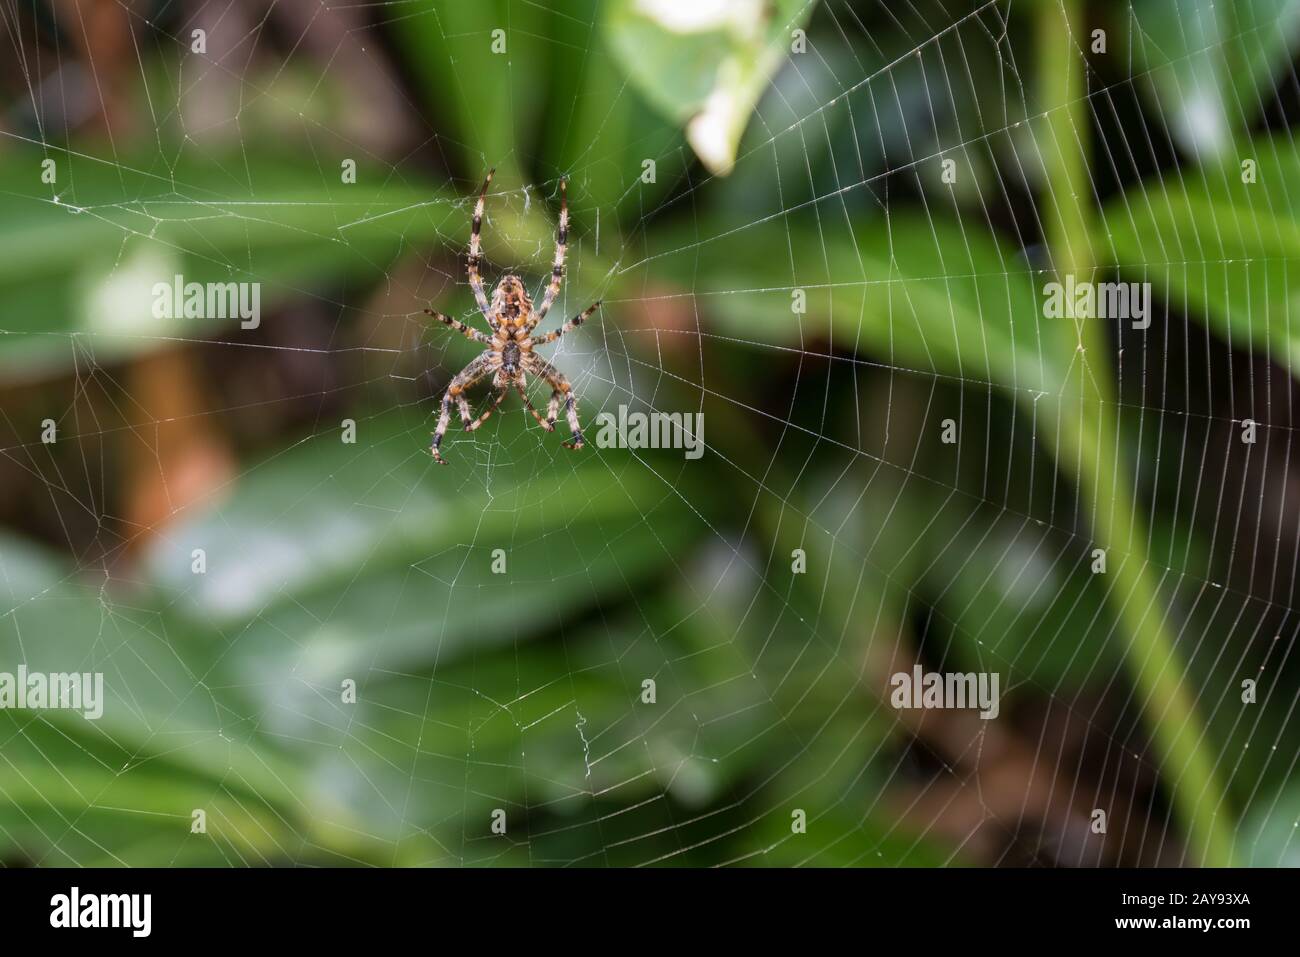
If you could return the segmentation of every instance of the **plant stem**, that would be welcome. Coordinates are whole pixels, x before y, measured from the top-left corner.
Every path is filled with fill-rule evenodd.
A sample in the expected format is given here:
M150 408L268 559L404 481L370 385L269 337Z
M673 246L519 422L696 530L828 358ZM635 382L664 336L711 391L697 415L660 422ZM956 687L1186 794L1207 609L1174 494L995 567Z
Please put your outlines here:
M1186 834L1191 858L1203 866L1226 866L1232 864L1232 839L1228 808L1204 725L1200 720L1146 551L1147 529L1135 508L1119 436L1115 382L1104 319L1076 319L1076 337L1068 346L1078 352L1060 357L1072 373L1063 385L1056 439L1058 462L1077 475L1096 543L1106 550L1111 584L1108 596L1129 643L1124 657L1159 756L1161 777L1170 794L1176 818ZM1091 280L1095 262L1089 240L1093 194L1088 166L1091 127L1085 87L1085 53L1091 40L1084 31L1081 0L1043 0L1036 6L1040 96L1045 113L1041 149L1047 174L1043 217L1053 264L1059 276L1072 273L1077 280ZM1066 384L1077 377L1078 395L1067 394Z

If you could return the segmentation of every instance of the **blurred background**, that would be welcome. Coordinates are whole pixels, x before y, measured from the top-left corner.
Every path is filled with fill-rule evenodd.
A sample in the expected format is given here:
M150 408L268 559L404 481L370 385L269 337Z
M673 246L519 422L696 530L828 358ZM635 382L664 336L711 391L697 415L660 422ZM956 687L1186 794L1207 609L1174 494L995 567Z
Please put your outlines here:
M324 4L302 0L13 0L0 10L0 671L103 672L105 713L0 710L0 860L9 865L1274 865L1300 862L1296 631L1300 462L1293 453L1300 336L1289 273L1300 258L1296 0L984 3L817 0L591 0ZM441 469L427 453L441 392L477 349L422 314L430 306L481 327L464 274L472 201L487 168L496 167L484 229L486 281L514 270L539 291L549 273L562 175L572 218L566 282L547 328L603 298L601 312L546 353L574 384L590 445L575 454L533 424L514 397L475 434L452 422ZM1042 285L1062 275L1153 284L1152 325L1043 318ZM914 667L1001 675L1000 716L891 708L888 677ZM704 413L705 454L596 447L596 415L619 410ZM155 317L152 288L180 273L187 281L260 283L261 323Z

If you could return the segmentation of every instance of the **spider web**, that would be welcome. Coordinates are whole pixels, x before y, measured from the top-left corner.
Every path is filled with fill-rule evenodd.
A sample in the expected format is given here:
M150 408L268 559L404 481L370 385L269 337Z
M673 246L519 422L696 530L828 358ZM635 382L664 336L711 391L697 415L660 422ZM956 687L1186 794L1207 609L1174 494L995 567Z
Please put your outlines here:
M1169 52L1128 7L1108 11L1109 58L1070 35L1087 87L1045 109L1019 4L821 3L812 7L807 50L784 61L758 104L729 177L708 174L679 135L656 136L651 111L614 62L592 6L548 12L564 29L536 35L534 4L503 3L511 100L459 130L415 94L403 37L439 36L453 82L444 103L473 104L491 37L457 31L445 5L398 2L327 6L207 1L142 9L6 4L6 289L0 321L5 412L0 467L15 495L0 548L0 668L104 673L104 718L37 710L0 712L0 860L40 864L715 865L1184 864L1198 859L1179 809L1209 798L1243 864L1295 860L1295 525L1288 247L1222 211L1158 250L1123 237L1171 195L1235 176L1189 156L1188 137L1260 113L1266 172L1294 148L1284 108L1300 90L1287 63L1259 105L1229 99L1224 117L1193 109L1187 129L1152 106L1151 83L1194 103L1201 61L1231 51L1262 59L1291 28L1280 7L1219 36L1188 16ZM422 315L428 305L484 330L463 275L473 197L487 165L506 166L487 197L484 280L518 272L539 299L549 272L560 178L567 175L571 225L565 284L542 332L602 298L598 314L543 353L573 382L588 446L570 453L512 398L476 433L450 426L442 469L427 454L441 390L479 349ZM1049 247L1052 155L1087 159L1083 187L1101 208L1114 276L1156 284L1151 328L1110 327L1114 356L1090 355L1074 322L1043 318L1040 291L1061 253ZM1072 402L1114 361L1113 445L1088 433L1082 443L1141 517L1131 553L1096 539L1098 503L1070 471ZM913 668L1000 675L1000 716L893 708L889 678ZM195 281L260 283L261 324L152 318L150 289L180 273ZM704 453L602 446L599 415L702 412ZM593 71L603 111L512 98L540 51ZM495 123L545 125L551 140L584 144L562 168L542 153L471 156ZM1162 729L1185 721L1179 700L1191 701L1207 775L1162 750ZM1114 596L1130 558L1156 591L1135 617ZM1276 176L1251 195L1255 213L1286 220L1290 182ZM1227 336L1193 318L1222 288L1237 319ZM1157 698L1137 674L1172 674L1183 697ZM609 128L626 115L646 125L619 142Z

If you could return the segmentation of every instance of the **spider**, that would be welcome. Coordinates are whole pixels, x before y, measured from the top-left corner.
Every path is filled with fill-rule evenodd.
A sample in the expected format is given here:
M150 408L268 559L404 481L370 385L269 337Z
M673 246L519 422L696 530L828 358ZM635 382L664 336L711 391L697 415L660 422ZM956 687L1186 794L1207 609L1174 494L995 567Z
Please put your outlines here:
M598 301L554 331L533 339L532 332L552 307L561 287L568 229L566 179L560 180L561 204L551 281L536 312L521 279L513 274L504 275L495 288L489 305L479 268L481 260L480 231L486 196L495 170L488 171L473 212L468 263L468 279L480 311L493 333L488 336L453 318L427 308L425 312L470 339L488 346L484 351L453 377L441 401L440 415L430 450L437 463L446 464L439 449L449 424L453 400L457 404L465 431L477 430L504 400L511 388L517 391L525 407L546 431L554 431L561 402L573 437L563 445L578 451L585 445L571 384L561 372L533 351L537 345L549 344L586 321L602 304ZM473 419L465 392L490 374L496 394L483 414ZM543 380L552 387L546 419L534 408L526 393L528 374Z

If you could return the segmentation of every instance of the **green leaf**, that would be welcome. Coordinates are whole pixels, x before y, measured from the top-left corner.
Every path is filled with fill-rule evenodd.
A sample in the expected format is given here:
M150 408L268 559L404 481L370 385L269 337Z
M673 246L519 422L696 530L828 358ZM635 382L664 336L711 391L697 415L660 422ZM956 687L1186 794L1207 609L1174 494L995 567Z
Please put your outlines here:
M699 5L612 0L606 32L613 54L638 89L666 116L685 127L687 140L708 169L717 175L729 172L735 161L739 142L759 97L791 49L793 32L806 24L814 5L804 0Z
M1157 292L1232 344L1268 357L1294 372L1300 369L1300 323L1292 318L1300 257L1300 201L1286 185L1300 179L1300 153L1288 136L1259 138L1243 148L1242 156L1256 162L1257 183L1242 183L1242 169L1235 158L1226 164L1192 168L1177 178L1142 182L1108 204L1099 221L1094 247L1105 251L1130 281L1151 281Z
M1267 101L1274 78L1287 63L1300 35L1300 0L1235 0L1229 4L1210 0L1149 0L1131 5L1137 29L1129 31L1135 72L1146 72L1162 110L1171 118L1170 127L1175 139L1194 156L1210 158L1227 154L1237 137L1244 133Z
M1241 828L1242 842L1238 850L1244 865L1258 867L1300 867L1300 789L1293 784L1274 794L1263 794L1255 797L1251 808L1246 814Z
M701 237L694 231L660 230L643 260L623 269L630 288L670 278L714 318L718 331L752 344L807 348L809 336L830 341L832 348L861 351L899 368L1007 387L1032 407L1041 397L1058 395L1068 373L1059 363L1073 330L1066 322L1042 320L1039 288L1042 277L988 231L907 213L894 214L886 224L855 227L806 209L786 214L783 226L789 238L773 251L763 221L731 225L723 218L711 235ZM806 313L796 312L799 290L806 296Z
M34 546L12 537L0 542L0 670L13 673L19 664L39 673L103 672L103 715L91 721L78 712L54 710L36 712L41 719L75 728L79 735L127 750L133 763L163 753L172 762L219 776L239 765L249 781L265 785L267 794L285 793L269 766L250 756L243 738L222 733L243 709L238 694L206 685L204 656L149 607L111 601L102 580L83 579L58 566Z
M944 847L941 839L914 823L901 824L890 818L895 808L859 782L850 791L809 788L765 809L751 843L762 852L744 860L749 865L774 867L942 867L962 864L961 853ZM792 834L791 810L808 804L808 834ZM806 775L814 772L817 766L811 759L799 771ZM826 761L839 757L819 748L817 756Z
M460 161L464 173L477 181L489 167L496 167L506 181L520 179L542 129L543 109L548 93L548 71L553 55L573 56L574 50L551 33L572 22L566 14L539 4L517 4L502 0L480 0L470 3L420 0L389 9L391 34L423 85L426 100L439 119L433 128L447 131L436 138L439 150Z
M78 154L55 154L56 183L41 183L41 153L17 150L0 158L0 179L11 185L0 196L0 218L8 224L0 238L0 288L5 289L6 309L0 324L0 371L10 377L29 377L66 370L77 356L72 344L83 341L100 362L164 347L179 339L228 333L236 322L217 319L164 319L154 316L154 285L182 274L187 282L259 282L262 311L302 294L337 295L344 283L373 284L387 278L393 259L408 246L462 233L463 211L432 186L366 177L364 167L358 184L342 185L337 168L304 175L302 164L258 155L229 160L165 162L157 156L124 157L113 163Z
M636 574L665 562L695 527L683 493L630 460L605 460L593 444L580 454L564 450L557 437L525 424L520 408L492 420L491 428L469 438L453 429L443 450L452 464L440 468L427 453L433 406L357 420L357 444L345 444L338 429L321 433L246 473L231 500L177 522L144 560L152 578L173 596L174 610L196 619L238 629L284 604L284 634L298 636L314 620L323 657L337 654L331 635L363 643L358 650L368 662L382 649L387 664L438 658L440 643L474 638L481 642L507 641L560 620L561 608L595 601L608 589L623 589ZM194 548L205 550L206 572L192 573ZM506 573L492 572L495 549L505 551ZM521 604L536 610L525 619L513 611ZM381 635L373 634L381 613L388 623ZM490 467L486 484L477 466L486 460ZM481 596L477 602L459 602L462 593Z
M676 835L665 831L665 808L638 808L643 803L676 805L678 813L695 813L729 792L730 780L750 766L727 751L725 743L771 730L777 720L748 680L729 695L714 694L718 667L742 674L727 658L729 648L691 647L685 635L651 631L645 622L623 615L566 635L562 643L517 644L507 652L449 661L420 674L364 670L356 706L334 705L335 714L304 723L292 733L313 769L308 777L338 796L372 832L400 843L401 860L416 863L486 863L502 849L474 837L487 834L492 809L507 810L511 833L529 834L534 858L568 863L594 854L612 862L639 863L677 846ZM649 706L640 700L644 678L658 681L657 702ZM621 849L613 835L642 839ZM282 726L283 715L269 712L268 720Z
M222 679L216 665L220 652L211 636L182 626L151 607L147 593L123 594L123 584L75 574L33 544L8 536L0 539L0 671L15 675L20 664L33 674L102 673L102 715L90 719L76 709L0 709L0 740L4 741L0 780L0 856L40 863L153 863L194 853L206 863L249 859L261 861L287 857L303 837L354 854L364 842L329 793L314 795L309 806L291 760L250 720L252 699ZM208 812L210 844L203 850L190 835L191 814L198 807ZM139 842L150 842L152 850L133 851Z
M655 197L673 185L673 172L667 168L666 155L681 142L679 130L635 93L619 64L607 54L602 38L609 7L603 0L580 0L565 6L565 15L552 23L565 52L552 61L546 125L537 148L546 162L542 170L564 170L569 176L569 199L579 237L595 237L599 216L603 222L607 250L619 248L619 216L634 222L653 206ZM656 185L639 183L644 158L660 157ZM593 241L585 241L578 253L584 260L594 248Z

